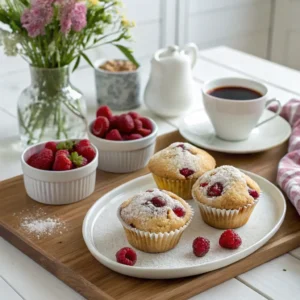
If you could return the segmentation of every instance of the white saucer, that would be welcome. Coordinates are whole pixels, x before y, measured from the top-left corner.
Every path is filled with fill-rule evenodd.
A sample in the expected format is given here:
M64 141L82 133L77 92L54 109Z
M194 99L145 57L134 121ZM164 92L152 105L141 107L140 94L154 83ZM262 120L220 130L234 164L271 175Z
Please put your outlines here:
M204 109L200 111L197 111L183 117L180 122L179 127L180 132L183 137L192 143L200 147L215 151L227 153L253 153L267 150L277 146L285 142L289 137L291 133L291 128L288 122L281 117L277 117L270 121L253 130L248 139L243 141L233 142L220 139L216 135L213 127ZM269 117L274 113L266 110L260 120L260 121Z
M112 270L125 275L142 278L155 279L163 279L185 277L200 274L224 267L246 257L261 247L276 233L284 219L286 208L285 200L279 189L269 181L253 173L242 171L258 183L262 191L260 198L247 224L236 230L243 240L241 247L233 251L221 248L218 243L219 238L223 230L216 229L205 224L200 215L199 210L193 200L187 201L194 209L194 216L192 222L184 232L179 244L173 249L165 253L155 254L142 252L136 249L137 255L137 263L133 266L124 265L116 262L115 253L123 247L131 247L126 238L125 233L117 216L117 211L121 203L138 193L156 186L151 174L136 178L110 191L95 202L86 215L83 224L83 238L91 254L101 263ZM192 251L192 242L198 235L209 238L211 246L209 253L204 257L200 258L195 256Z

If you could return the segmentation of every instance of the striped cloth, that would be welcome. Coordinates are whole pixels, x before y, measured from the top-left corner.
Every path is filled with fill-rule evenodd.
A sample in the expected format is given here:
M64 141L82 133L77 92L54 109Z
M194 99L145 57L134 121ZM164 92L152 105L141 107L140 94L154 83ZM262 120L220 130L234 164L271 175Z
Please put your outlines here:
M300 100L292 99L287 103L283 106L282 111L280 115L289 122L292 128L292 133L289 142L288 153L280 160L278 168L277 179L277 183L286 194L297 210L300 215ZM276 105L269 108L269 109L276 112Z

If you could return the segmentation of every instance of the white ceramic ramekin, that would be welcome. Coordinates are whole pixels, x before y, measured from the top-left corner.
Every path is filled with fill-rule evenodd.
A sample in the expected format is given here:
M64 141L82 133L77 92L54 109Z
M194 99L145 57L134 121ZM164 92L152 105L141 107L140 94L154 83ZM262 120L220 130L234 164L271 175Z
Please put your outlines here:
M96 156L90 163L83 167L66 171L50 171L37 169L29 166L26 162L30 156L44 148L45 142L43 142L29 147L25 149L21 157L21 162L24 175L24 182L27 194L30 197L36 201L46 204L55 205L69 204L80 201L92 194L95 188L96 175L96 171L98 163L98 152L96 147L92 145L96 152Z
M151 134L141 139L128 141L116 141L106 140L95 136L91 131L92 122L89 127L88 134L90 141L97 147L99 154L99 159L98 168L101 170L114 173L126 173L135 171L145 167L148 163L155 150L155 144L158 128L154 121L150 119L153 125L153 130Z

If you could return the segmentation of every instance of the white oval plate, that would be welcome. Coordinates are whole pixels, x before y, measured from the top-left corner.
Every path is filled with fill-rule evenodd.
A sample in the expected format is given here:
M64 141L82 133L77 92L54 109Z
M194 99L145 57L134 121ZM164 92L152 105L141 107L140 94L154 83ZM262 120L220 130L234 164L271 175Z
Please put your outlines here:
M213 127L204 109L201 111L197 111L183 117L180 122L179 127L179 131L184 138L196 145L210 150L228 153L254 153L267 150L277 146L285 142L289 137L291 133L291 128L288 122L281 117L277 117L270 121L254 129L247 140L235 142L223 140L217 137ZM260 120L260 121L269 117L275 113L265 110Z
M256 181L262 189L262 195L250 219L246 225L236 230L244 241L238 250L229 250L221 248L218 243L219 237L223 231L208 226L201 219L199 211L193 201L188 201L194 208L195 214L190 226L186 229L178 245L170 251L162 254L149 254L137 250L137 263L133 267L120 264L116 262L115 254L119 249L130 245L126 239L123 229L117 217L117 209L120 204L137 193L156 186L151 174L140 177L122 185L101 197L89 210L84 220L83 227L83 234L84 240L89 250L98 261L107 267L122 274L140 278L157 279L165 279L192 276L224 267L246 257L262 246L276 233L283 221L286 209L285 199L279 189L265 179L255 174L243 171ZM196 236L203 236L210 240L211 248L207 255L201 258L194 256L192 249L192 242Z

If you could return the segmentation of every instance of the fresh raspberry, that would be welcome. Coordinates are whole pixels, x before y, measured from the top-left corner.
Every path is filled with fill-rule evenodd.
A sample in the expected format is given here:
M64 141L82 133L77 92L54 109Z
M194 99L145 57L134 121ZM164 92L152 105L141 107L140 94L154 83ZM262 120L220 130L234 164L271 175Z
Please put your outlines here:
M110 125L109 129L117 129L118 127L118 122L119 116L113 116L109 119Z
M110 124L109 120L106 117L100 116L94 122L92 126L92 130L93 134L100 138L104 137L105 133L108 131Z
M134 123L135 127L134 130L137 131L138 131L143 128L143 126L142 121L138 119L134 119Z
M96 152L92 146L86 146L82 147L77 147L77 150L78 154L82 156L87 159L88 162L91 162L94 158L96 156Z
M154 197L151 199L151 203L156 207L162 207L166 205L166 200L159 196L158 197Z
M184 217L185 216L185 212L183 208L179 207L175 207L173 210L174 213L179 217Z
M186 178L195 173L194 171L188 168L184 168L180 170L180 174L184 176L186 177L184 178Z
M82 167L88 164L88 160L84 157L80 155L79 156L77 152L72 152L70 156L70 159L75 167L77 168Z
M132 111L128 113L133 119L137 119L142 117L136 112Z
M140 134L144 137L150 135L151 134L151 130L150 129L142 128L143 129L139 129L138 132Z
M231 249L237 249L242 243L242 241L240 237L234 230L229 229L225 231L224 231L220 237L219 241L219 245L224 248Z
M248 191L250 195L251 196L255 199L257 199L259 197L259 193L255 190L251 189L248 189Z
M137 259L137 255L135 251L131 248L129 247L125 247L121 249L116 253L116 259L119 263L127 265L132 266L136 263Z
M210 197L216 197L221 195L223 190L223 185L220 183L218 182L209 187L207 191L207 195Z
M45 148L52 150L53 153L55 154L57 150L57 146L56 142L52 141L50 141L45 144Z
M107 133L105 139L110 140L118 141L122 141L123 140L121 135L118 129L113 129Z
M148 129L152 132L153 128L152 122L147 118L146 117L142 117L138 119L142 122L143 125L143 128Z
M193 244L193 252L197 257L201 257L205 256L208 252L210 248L210 241L207 239L202 237L198 237L194 239Z
M27 163L31 166L38 169L45 170L50 170L52 166L54 158L54 154L53 154L52 150L48 149L49 148L44 148L36 155L34 155L28 159Z
M206 182L202 183L201 182L200 187L205 187L209 184Z
M129 133L134 130L135 124L134 126L134 122L132 118L129 114L123 114L119 116L118 121L118 128L121 132L128 133Z
M36 154L31 155L27 161L27 164L31 166L32 166L33 161L38 157L39 153L34 153Z
M53 166L53 170L56 171L63 171L72 169L73 164L72 163L68 156L62 153L57 155L56 154ZM63 151L65 150L61 150L59 151Z
M122 140L126 140L124 141L128 140L129 134L121 134Z
M129 134L127 138L127 140L135 140L143 138L143 136L137 133L131 133L133 134Z
M100 116L107 117L105 118L110 119L113 115L111 109L106 105L104 105L99 107L96 113L96 117L98 118Z
M67 150L59 150L56 152L56 156L63 155L68 157L69 155L69 151Z

